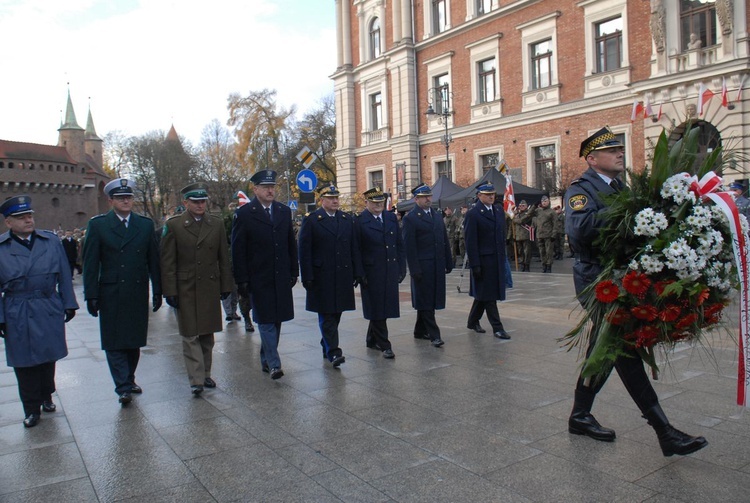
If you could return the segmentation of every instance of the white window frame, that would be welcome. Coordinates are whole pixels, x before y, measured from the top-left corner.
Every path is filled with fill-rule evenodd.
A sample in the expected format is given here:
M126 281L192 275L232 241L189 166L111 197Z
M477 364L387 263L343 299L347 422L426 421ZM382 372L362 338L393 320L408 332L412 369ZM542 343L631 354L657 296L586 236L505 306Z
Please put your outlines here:
M451 11L451 0L445 0L446 6L446 21L445 30L438 32L435 31L436 21L433 20L432 0L423 0L423 27L424 39L431 38L448 32L452 28Z
M361 83L360 98L361 102L360 107L360 113L362 118L361 129L361 140L362 146L383 142L388 140L389 117L388 112L389 108L386 82L384 76L380 76L369 81L365 81ZM381 113L383 122L378 130L372 130L373 120L371 102L371 96L379 93L381 94Z
M372 183L372 175L380 171L383 182L383 186L380 187L382 191L386 191L385 185L386 181L385 175L386 173L386 169L385 165L380 165L376 166L373 166L366 169L367 188L368 190L375 187Z
M560 14L559 10L515 27L521 32L522 44L522 72L523 76L522 111L527 111L559 104L560 100L560 92L558 64L558 49L556 29L556 21ZM532 64L531 49L534 44L547 40L548 38L552 45L550 86L540 89L532 89Z
M450 93L453 90L451 64L454 53L452 51L425 62L427 80L426 78L427 86L424 91L425 103L420 103L419 106L427 107L427 99L434 99L435 94L433 90L435 79L440 76L446 74ZM444 130L441 116L436 115L434 116L427 116L427 132L435 132ZM454 110L453 105L453 101L449 94L449 109ZM452 114L449 120L449 128L452 127L453 118Z
M555 157L557 165L561 163L561 136L551 136L553 137L540 138L526 141L525 144L527 164L526 169L526 175L527 185L531 187L536 187L537 185L536 173L535 169L536 161L534 154L534 148L547 145L554 144L555 146Z
M497 118L502 116L502 94L500 84L500 59L499 42L501 35L497 34L475 42L466 46L470 56L471 74L471 99L470 122L473 123L491 119ZM495 100L488 102L480 103L480 95L479 88L480 84L479 73L479 62L486 60L494 57L495 63Z
M627 8L627 0L585 0L576 4L584 10L584 22L586 37L585 49L586 65L584 76L584 98L625 90L631 81L631 73L629 55L629 38ZM619 16L622 20L623 25L622 38L622 59L620 68L607 72L596 73L596 24ZM650 32L647 33L650 38Z
M498 160L501 161L504 159L504 145L496 145L494 146L486 147L481 149L477 149L473 151L474 159L474 175L475 179L480 179L483 175L482 168L481 157L485 155L494 154L498 155Z

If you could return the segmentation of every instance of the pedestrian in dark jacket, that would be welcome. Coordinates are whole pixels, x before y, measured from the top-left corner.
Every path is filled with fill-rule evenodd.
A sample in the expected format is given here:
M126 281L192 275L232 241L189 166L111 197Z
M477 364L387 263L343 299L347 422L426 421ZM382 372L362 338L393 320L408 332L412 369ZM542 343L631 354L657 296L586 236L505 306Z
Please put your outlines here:
M241 206L235 214L232 231L232 256L235 280L241 299L252 299L252 313L254 321L258 324L261 340L261 371L269 373L272 379L278 379L284 375L278 350L281 324L294 318L294 310L292 290L299 276L297 250L290 207L275 201L277 172L270 170L256 172L251 179L255 196L250 202Z
M306 310L318 313L319 323L322 336L321 344L324 355L336 369L346 360L339 346L338 326L343 312L355 309L354 291L355 281L359 284L362 280L360 250L354 230L354 219L349 215L339 210L339 191L333 184L318 189L321 204L321 208L306 217L299 232L299 257L302 282L307 292Z
M113 209L107 213L93 217L88 224L83 254L84 258L83 270L84 292L88 311L92 316L100 318L100 326L102 349L106 352L107 360L119 401L123 406L131 402L133 393L140 394L143 390L135 381L135 373L140 356L140 348L146 345L147 339L149 312L149 280L151 284L153 312L157 311L162 305L162 295L158 244L155 237L153 220L132 211L135 184L127 178L111 180L103 189Z
M65 252L58 237L52 232L36 230L30 196L22 195L7 199L0 207L9 231L0 235L0 335L4 339L7 365L14 368L25 416L24 426L30 428L39 423L41 410L53 413L56 409L51 394L55 392L55 362L68 355L64 324L73 318L78 307L72 285L71 272Z
M432 196L430 187L423 183L413 189L416 205L403 219L403 230L407 259L411 280L412 307L418 312L414 330L414 337L418 339L429 339L434 347L440 347L444 344L435 317L436 310L445 308L446 290L446 274L451 272L453 266L447 234L441 215L431 208Z
M366 347L382 351L384 358L390 359L395 357L388 336L387 319L400 317L399 298L399 285L406 275L405 247L396 216L391 212L384 212L385 196L379 186L364 192L367 207L357 218L355 227L360 245L364 275L364 281L361 287L363 315L369 322L366 340Z

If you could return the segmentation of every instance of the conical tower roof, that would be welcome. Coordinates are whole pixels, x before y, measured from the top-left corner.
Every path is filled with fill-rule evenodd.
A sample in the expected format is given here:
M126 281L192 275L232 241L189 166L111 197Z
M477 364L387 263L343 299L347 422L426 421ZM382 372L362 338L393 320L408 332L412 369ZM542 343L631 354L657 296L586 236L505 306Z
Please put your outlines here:
M85 133L85 140L101 140L96 133L94 124L90 107L89 108Z
M69 89L68 91L67 104L64 122L60 129L60 130L67 129L71 129L84 130L78 124L73 107Z
M172 125L166 136L166 140L171 141L175 141L179 142L179 137L173 124Z

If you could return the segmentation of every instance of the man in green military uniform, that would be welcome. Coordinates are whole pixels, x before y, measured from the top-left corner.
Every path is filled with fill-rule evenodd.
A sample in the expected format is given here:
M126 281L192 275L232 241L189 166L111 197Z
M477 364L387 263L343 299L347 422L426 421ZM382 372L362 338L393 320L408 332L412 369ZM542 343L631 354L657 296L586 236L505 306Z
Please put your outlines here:
M448 207L444 209L444 216L443 218L448 236L448 241L451 251L451 258L455 267L456 261L457 247L459 236L459 221L458 216L454 213L452 208Z
M208 214L206 210L208 199L207 185L199 182L184 187L181 192L186 210L183 214L170 218L165 224L162 237L161 264L163 292L168 304L176 310L179 330L182 340L184 358L192 393L198 397L205 388L215 388L217 383L211 378L212 350L214 343L214 333L223 329L220 300L226 299L230 295L233 285L228 243L225 227L221 218Z
M84 296L89 314L100 319L101 341L120 402L124 406L132 401L132 393L141 394L143 389L135 383L135 373L140 355L140 348L146 345L149 313L148 308L149 278L153 295L152 306L155 312L162 304L158 243L154 234L154 224L151 219L132 212L135 184L128 179L120 178L111 181L103 188L113 209L107 213L93 217L88 224L83 252L83 268Z
M466 258L465 242L464 231L464 221L468 208L465 204L460 209L460 210L456 226L457 228L458 255L461 260L462 268L464 265L464 261Z
M554 259L555 227L555 223L557 216L555 212L550 206L550 202L549 197L545 195L541 199L539 207L534 210L534 216L536 231L536 239L539 249L543 267L543 273L551 273L551 267Z
M526 272L530 271L530 267L532 251L531 237L532 221L534 214L533 209L529 208L526 200L521 200L518 205L517 210L513 218L514 229L515 233L516 249L520 255L522 267L521 271Z

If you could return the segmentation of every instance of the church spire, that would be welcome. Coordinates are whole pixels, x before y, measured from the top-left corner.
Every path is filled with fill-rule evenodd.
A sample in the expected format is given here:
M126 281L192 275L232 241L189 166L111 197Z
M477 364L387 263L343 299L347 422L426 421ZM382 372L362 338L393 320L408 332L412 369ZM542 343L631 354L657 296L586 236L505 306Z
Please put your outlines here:
M59 129L71 129L84 130L78 125L73 107L69 89L68 90L67 104L64 123Z
M85 134L85 140L94 139L100 139L97 134L95 128L92 116L90 104L89 102L89 107L86 127Z

